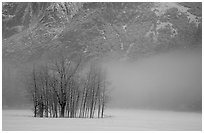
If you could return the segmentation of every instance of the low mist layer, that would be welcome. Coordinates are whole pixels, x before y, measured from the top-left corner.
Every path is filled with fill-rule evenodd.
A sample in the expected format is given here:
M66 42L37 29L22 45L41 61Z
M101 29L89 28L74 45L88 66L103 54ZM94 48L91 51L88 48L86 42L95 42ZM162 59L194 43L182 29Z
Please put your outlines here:
M107 76L109 84L110 102L107 107L114 108L134 108L157 109L189 111L201 111L202 107L202 51L203 50L199 49L189 50L177 50L160 54L153 56L137 60L133 62L123 61L109 61L109 63L105 63L105 67L107 68ZM2 80L3 85L2 92L3 108L12 107L21 107L25 105L29 105L30 103L27 97L26 91L23 80L26 77L19 74L19 70L12 65L5 62L3 63ZM26 70L22 68L23 72Z
M122 62L118 62L110 63L106 65L108 69L108 74L111 84L112 89L111 92L112 97L110 107L125 108L129 108L166 109L171 110L194 111L201 111L202 107L202 59L201 50L178 50L158 55L144 59L139 60L133 63Z

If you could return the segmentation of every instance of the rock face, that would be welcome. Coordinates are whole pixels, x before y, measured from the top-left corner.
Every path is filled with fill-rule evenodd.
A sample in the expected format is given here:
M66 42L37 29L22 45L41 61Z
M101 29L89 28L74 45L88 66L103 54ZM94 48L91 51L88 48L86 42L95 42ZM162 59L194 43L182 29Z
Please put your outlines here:
M187 48L200 47L202 38L202 25L201 21L202 17L202 3L68 3L3 3L3 17L2 21L3 25L3 58L16 61L30 61L41 58L43 56L57 49L61 49L83 53L88 57L115 57L121 59L138 58L158 53L158 52L176 48Z

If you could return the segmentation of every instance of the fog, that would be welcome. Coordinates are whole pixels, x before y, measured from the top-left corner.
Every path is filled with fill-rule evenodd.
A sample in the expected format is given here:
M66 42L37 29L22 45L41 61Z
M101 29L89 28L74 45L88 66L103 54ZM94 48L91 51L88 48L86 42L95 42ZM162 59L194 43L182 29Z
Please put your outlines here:
M108 92L110 96L110 101L107 108L131 108L154 109L172 110L181 111L201 111L202 107L202 49L196 49L192 50L176 50L159 54L134 61L110 61L104 65L107 70L107 79L110 84L108 86ZM2 83L3 81L2 92L3 107L19 107L21 108L26 105L31 105L27 96L26 95L25 87L22 80L25 77L21 75L26 71L26 65L22 65L18 67L12 65L5 62L3 62L3 68Z
M134 108L157 109L171 110L192 111L201 111L202 105L202 53L201 49L195 49L193 50L175 50L170 52L164 53L150 57L141 59L134 62L130 62L124 61L107 63L106 65L108 72L108 78L111 83L111 100L110 107L121 108Z

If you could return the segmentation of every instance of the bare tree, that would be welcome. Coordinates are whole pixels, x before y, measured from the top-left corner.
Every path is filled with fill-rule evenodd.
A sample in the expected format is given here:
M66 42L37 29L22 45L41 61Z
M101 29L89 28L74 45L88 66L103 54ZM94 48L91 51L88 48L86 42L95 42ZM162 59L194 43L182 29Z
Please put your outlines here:
M33 68L32 77L33 83L33 87L32 88L34 89L31 89L32 96L33 100L34 110L34 117L38 116L37 115L37 108L38 104L37 91L38 91L37 88L36 75L35 68Z
M28 82L30 90L30 94L32 95L32 99L34 107L34 117L67 117L74 118L79 117L86 118L86 117L90 118L94 118L97 110L98 118L104 117L104 111L106 103L106 99L107 95L106 90L106 83L104 73L100 67L94 62L92 63L84 74L81 74L77 71L81 62L81 59L73 61L71 58L61 54L55 61L45 65L38 66L38 68L33 68L30 80L33 82Z

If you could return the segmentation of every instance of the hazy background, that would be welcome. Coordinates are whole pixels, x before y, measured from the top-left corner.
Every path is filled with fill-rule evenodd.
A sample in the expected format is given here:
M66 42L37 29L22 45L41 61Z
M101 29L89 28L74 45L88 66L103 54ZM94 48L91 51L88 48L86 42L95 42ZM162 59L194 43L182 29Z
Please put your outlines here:
M105 63L104 66L107 70L107 78L110 83L109 88L110 98L109 108L131 108L154 109L174 110L181 111L201 111L202 105L202 50L197 48L197 49L180 50L176 50L158 54L154 56L144 58L134 61L110 61ZM16 66L5 61L3 61L2 73L3 93L3 108L27 108L32 107L29 101L29 98L26 93L26 89L24 85L23 78L25 78L25 73L32 64L32 62L20 66Z
M201 49L195 49L193 50L177 50L161 54L147 58L136 61L134 63L126 62L116 62L108 64L108 74L113 87L111 91L113 96L112 98L111 107L136 108L146 108L175 110L190 111L201 111L202 101L202 53Z

